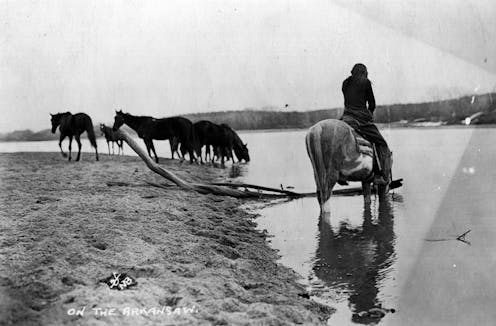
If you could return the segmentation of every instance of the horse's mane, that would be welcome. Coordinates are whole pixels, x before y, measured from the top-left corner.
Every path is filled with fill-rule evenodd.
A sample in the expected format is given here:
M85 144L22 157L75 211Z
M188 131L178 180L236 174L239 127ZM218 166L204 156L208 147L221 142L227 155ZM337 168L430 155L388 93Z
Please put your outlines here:
M129 113L125 112L121 112L119 113L123 115L123 116L135 118L150 118L155 119L151 116L147 116L133 115Z
M67 112L61 112L54 114L53 115L53 116L60 117L67 115L71 115L73 114L69 111L65 111Z

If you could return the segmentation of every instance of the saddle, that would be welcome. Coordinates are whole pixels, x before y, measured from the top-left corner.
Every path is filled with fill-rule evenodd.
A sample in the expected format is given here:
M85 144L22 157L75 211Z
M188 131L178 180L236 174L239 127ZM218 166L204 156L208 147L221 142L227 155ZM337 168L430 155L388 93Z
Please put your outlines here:
M376 173L373 171L377 169L381 171L384 169L388 169L388 167L382 164L377 151L375 145L370 142L360 135L357 131L353 130L353 134L355 138L358 152L364 155L370 156L373 160L374 168L369 178L370 180L374 179L374 184L376 181L374 178ZM392 153L388 150L389 159L388 163L392 162L391 157ZM391 182L391 180L388 181Z
M377 152L376 154L375 148L372 143L367 140L356 131L352 130L353 135L355 138L357 149L358 152L364 155L366 155L372 158L374 162L374 164L376 164L375 162L378 162ZM340 174L338 181L338 184L343 185L348 185L348 182L347 182L345 177ZM369 180L373 180L374 176L374 171L372 171L370 175L367 179Z
M377 159L376 154L376 153L372 144L372 143L367 140L357 132L354 129L352 132L355 138L357 146L357 151L361 153L362 154L372 157L373 159Z

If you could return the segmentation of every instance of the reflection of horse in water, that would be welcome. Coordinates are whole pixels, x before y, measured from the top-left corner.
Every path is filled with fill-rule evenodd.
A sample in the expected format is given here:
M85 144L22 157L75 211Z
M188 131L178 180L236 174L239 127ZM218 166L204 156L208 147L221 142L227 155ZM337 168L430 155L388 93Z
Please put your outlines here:
M362 185L365 202L370 202L371 186L374 175L374 162L371 144L363 138L358 136L348 124L340 120L332 119L327 119L320 122L311 127L306 136L306 144L307 152L311 160L314 172L314 176L317 188L317 198L321 207L321 212L330 212L330 199L333 187L337 182L348 181L361 181ZM388 185L379 186L378 191L381 201L388 190ZM391 172L391 166L381 167L390 174ZM391 164L392 160L388 160L388 164Z
M384 314L373 314L363 313L375 308L384 308L378 298L379 289L377 284L387 277L388 270L395 260L394 243L395 238L393 228L393 213L389 199L379 202L379 210L376 222L369 205L365 204L363 223L361 227L352 227L344 223L340 225L338 232L333 231L328 219L329 215L320 217L319 224L320 233L315 263L313 269L315 275L329 287L349 293L349 305L353 313L352 322L367 324L377 322L382 318Z

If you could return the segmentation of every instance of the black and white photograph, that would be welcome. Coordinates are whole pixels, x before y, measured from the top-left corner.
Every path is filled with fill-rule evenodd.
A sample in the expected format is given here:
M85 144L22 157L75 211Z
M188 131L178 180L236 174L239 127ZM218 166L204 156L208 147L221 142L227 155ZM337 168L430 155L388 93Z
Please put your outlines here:
M380 325L496 325L496 2L489 0L169 0L0 0L0 325L125 325Z

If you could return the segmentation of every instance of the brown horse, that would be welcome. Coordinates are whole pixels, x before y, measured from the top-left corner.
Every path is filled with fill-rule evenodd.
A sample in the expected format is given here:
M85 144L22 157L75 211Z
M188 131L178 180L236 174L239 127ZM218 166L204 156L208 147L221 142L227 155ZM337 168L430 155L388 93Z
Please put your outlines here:
M139 137L144 140L149 156L152 157L150 151L154 153L156 164L159 160L154 148L153 140L170 140L177 136L184 150L188 152L190 158L190 162L197 161L194 152L199 152L196 136L193 126L190 120L182 117L174 117L157 119L149 116L136 116L126 113L121 110L116 112L114 119L113 131L117 131L124 123L135 130ZM172 153L174 153L173 149L171 148Z
M321 208L322 213L330 212L330 199L333 188L338 181L361 181L365 203L371 201L371 185L374 175L374 158L372 146L369 142L357 135L351 127L343 121L334 119L327 119L320 122L311 127L306 136L306 144L307 152L312 163L317 190L317 198ZM378 193L381 200L388 191L389 187L385 186L378 186ZM391 174L391 166L383 167L386 172ZM392 166L392 158L389 161Z
M70 112L51 114L52 133L55 133L58 126L60 132L59 147L63 157L67 157L67 155L62 149L62 141L67 137L69 137L69 162L71 159L72 139L74 137L78 145L78 152L76 161L80 160L81 147L80 136L82 133L86 131L91 145L95 148L96 160L99 161L97 146L92 121L88 115L84 113L71 114Z
M114 143L117 143L118 147L118 154L119 156L122 150L122 155L124 154L123 151L123 140L118 138L115 134L112 128L113 127L109 127L104 124L100 124L100 129L107 142L109 155L111 155L110 150L110 143L112 143L112 155L114 155L115 154L114 149Z

